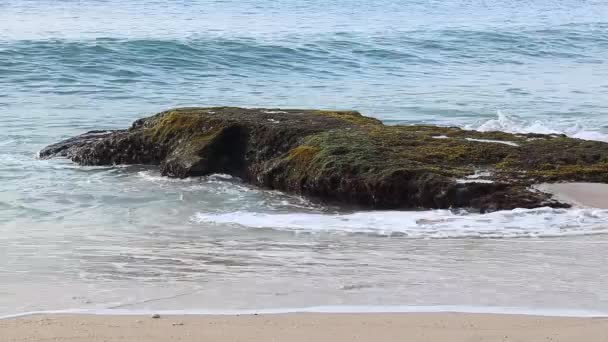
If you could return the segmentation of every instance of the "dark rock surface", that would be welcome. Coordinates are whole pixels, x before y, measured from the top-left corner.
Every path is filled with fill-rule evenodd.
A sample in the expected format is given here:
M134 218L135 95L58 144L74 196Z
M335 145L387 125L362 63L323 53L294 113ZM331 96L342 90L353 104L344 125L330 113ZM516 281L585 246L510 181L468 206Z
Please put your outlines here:
M608 144L569 138L561 135L517 135L500 132L479 132L447 127L423 126L387 126L375 119L353 112L305 110L253 109L220 107L216 108L183 108L167 111L136 121L128 130L94 131L48 146L40 152L40 158L65 157L84 165L142 164L159 165L163 175L174 177L202 176L214 173L227 173L256 185L317 198L326 201L379 209L436 208L467 207L488 211L520 207L531 208L543 206L566 207L566 204L552 200L548 194L530 190L531 185L542 182L571 181L608 182Z

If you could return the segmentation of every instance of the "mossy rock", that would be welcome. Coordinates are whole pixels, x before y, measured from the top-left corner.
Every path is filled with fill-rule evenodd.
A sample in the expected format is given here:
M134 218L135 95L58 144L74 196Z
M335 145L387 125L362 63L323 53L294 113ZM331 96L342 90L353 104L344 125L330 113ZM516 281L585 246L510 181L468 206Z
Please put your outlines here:
M250 109L231 107L178 108L136 121L129 130L92 132L46 147L39 155L44 158L62 156L84 165L139 164L160 165L162 174L173 177L203 176L213 173L227 173L259 186L305 195L327 201L380 209L395 208L435 208L468 207L486 210L510 209L516 207L567 206L551 199L549 195L529 190L530 186L540 182L575 181L608 182L608 144L551 135L467 131L458 128L423 125L390 126L354 111L330 111L287 109Z

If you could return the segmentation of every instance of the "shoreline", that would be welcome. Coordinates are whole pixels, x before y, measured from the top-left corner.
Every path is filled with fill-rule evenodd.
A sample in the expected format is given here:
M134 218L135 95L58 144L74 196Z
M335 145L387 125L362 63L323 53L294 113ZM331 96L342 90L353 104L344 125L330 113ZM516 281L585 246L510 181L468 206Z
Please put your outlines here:
M440 313L292 313L287 314L235 315L172 315L155 318L150 316L72 315L67 314L47 315L36 315L4 320L0 320L3 341L12 342L45 340L78 342L161 341L177 340L186 342L205 341L311 341L403 341L449 341L453 342L476 341L538 341L542 340L563 341L605 341L608 324L608 318L577 318L492 314Z
M519 316L557 318L608 318L608 312L594 310L572 309L565 308L539 309L523 307L481 306L449 305L341 305L339 306L319 306L292 308L236 309L221 310L191 309L186 310L174 309L78 309L46 310L16 313L14 314L0 315L0 321L34 316L61 315L103 316L151 316L155 314L166 316L197 316L201 317L226 316L316 314L338 315L349 314L358 315L391 314L454 314L477 315Z

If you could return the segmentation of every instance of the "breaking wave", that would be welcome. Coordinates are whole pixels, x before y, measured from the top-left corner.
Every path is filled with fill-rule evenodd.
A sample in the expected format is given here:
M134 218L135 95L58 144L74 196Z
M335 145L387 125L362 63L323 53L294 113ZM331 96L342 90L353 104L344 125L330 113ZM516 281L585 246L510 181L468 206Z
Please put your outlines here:
M570 137L586 140L590 140L608 142L608 132L603 132L596 129L589 128L588 125L578 122L572 122L572 120L540 120L542 119L527 120L514 115L508 115L498 110L497 117L492 119L475 124L465 126L466 129L471 129L485 132L490 131L501 131L509 133L518 133L525 134L529 133L552 134L564 134Z

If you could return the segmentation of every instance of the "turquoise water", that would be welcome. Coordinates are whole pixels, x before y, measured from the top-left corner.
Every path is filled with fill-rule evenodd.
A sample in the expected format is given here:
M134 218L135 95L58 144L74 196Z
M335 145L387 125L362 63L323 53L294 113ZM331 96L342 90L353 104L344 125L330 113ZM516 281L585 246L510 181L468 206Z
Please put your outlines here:
M255 189L223 175L175 182L159 176L157 169L145 167L82 168L63 160L41 161L34 157L43 146L90 129L124 128L137 118L174 106L215 105L356 109L392 124L425 123L517 132L565 133L578 138L608 141L608 4L604 1L463 1L319 0L173 1L43 1L0 1L0 314L45 309L88 308L224 309L340 305L441 305L506 306L608 310L608 297L600 290L608 285L605 250L608 212L591 208L502 212L488 216L446 211L351 213L276 192Z

